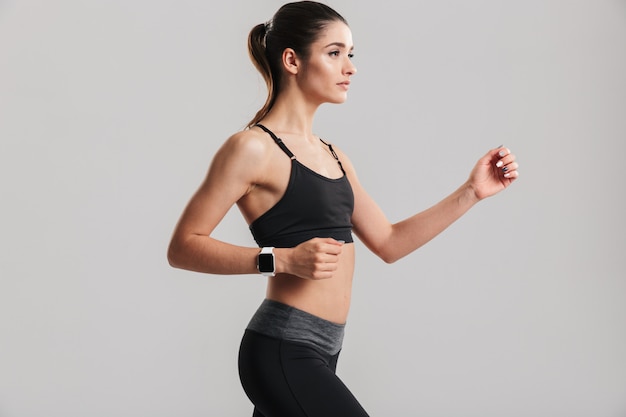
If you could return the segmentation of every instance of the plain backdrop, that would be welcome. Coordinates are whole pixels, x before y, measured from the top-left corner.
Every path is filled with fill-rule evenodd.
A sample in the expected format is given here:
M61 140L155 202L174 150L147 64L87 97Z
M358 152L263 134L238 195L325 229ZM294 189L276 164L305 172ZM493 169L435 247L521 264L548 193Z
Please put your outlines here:
M521 177L509 190L483 202L429 244L394 264L386 265L358 243L353 304L338 372L372 416L489 417L626 417L626 247L624 165L626 125L626 3L622 0L389 0L382 2L335 1L331 4L351 23L357 69L346 104L322 106L315 121L316 133L348 153L364 185L392 221L398 221L437 202L464 181L477 158L502 143L518 155ZM203 178L215 151L228 136L244 127L265 99L265 85L247 57L246 40L250 28L269 19L282 1L121 0L3 0L0 9L0 417L250 416L252 408L239 384L235 360L242 331L264 296L264 278L257 276L211 276L170 268L164 255L179 214ZM215 231L216 238L243 245L255 245L242 217L234 208Z

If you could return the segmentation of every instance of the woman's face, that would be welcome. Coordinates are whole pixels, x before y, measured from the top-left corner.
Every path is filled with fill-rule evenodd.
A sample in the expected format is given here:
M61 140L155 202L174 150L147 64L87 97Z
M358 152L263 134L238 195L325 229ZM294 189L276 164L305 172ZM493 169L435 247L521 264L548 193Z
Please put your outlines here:
M300 87L311 100L319 104L326 102L333 103L341 103L346 100L350 82L350 77L356 73L356 69L351 60L353 47L351 31L347 25L342 22L332 22L315 42L311 45L309 58L304 67L302 72L297 74L297 81Z

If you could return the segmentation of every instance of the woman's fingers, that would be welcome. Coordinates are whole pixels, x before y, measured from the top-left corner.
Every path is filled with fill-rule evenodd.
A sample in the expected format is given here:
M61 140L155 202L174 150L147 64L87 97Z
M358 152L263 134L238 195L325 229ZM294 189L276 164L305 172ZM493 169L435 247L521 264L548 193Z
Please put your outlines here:
M498 159L495 165L495 167L501 170L503 177L512 179L517 177L519 175L517 171L518 166L515 155L511 153L508 148L502 148L498 150L497 155Z

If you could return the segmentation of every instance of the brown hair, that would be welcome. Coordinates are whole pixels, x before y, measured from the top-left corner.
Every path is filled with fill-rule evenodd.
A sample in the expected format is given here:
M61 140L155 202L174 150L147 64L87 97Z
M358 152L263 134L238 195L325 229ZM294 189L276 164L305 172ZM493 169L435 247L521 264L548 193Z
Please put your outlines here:
M265 103L248 124L248 128L256 124L268 114L274 104L280 88L282 73L282 53L286 48L290 48L306 59L309 55L311 44L317 40L321 32L332 22L339 21L347 24L346 20L338 13L327 5L313 1L300 1L283 5L268 22L256 25L250 32L248 38L248 49L251 60L264 79L268 89L268 96Z

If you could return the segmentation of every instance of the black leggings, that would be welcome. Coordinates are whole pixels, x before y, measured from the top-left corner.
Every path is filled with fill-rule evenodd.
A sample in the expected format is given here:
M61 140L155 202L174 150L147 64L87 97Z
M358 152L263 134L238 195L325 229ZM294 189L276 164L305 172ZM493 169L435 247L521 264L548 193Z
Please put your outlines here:
M289 341L267 336L252 330L246 330L241 345L239 356L239 370L241 382L246 393L255 406L253 417L367 417L368 415L352 394L335 373L339 353L332 356L323 354L318 350L303 343Z

